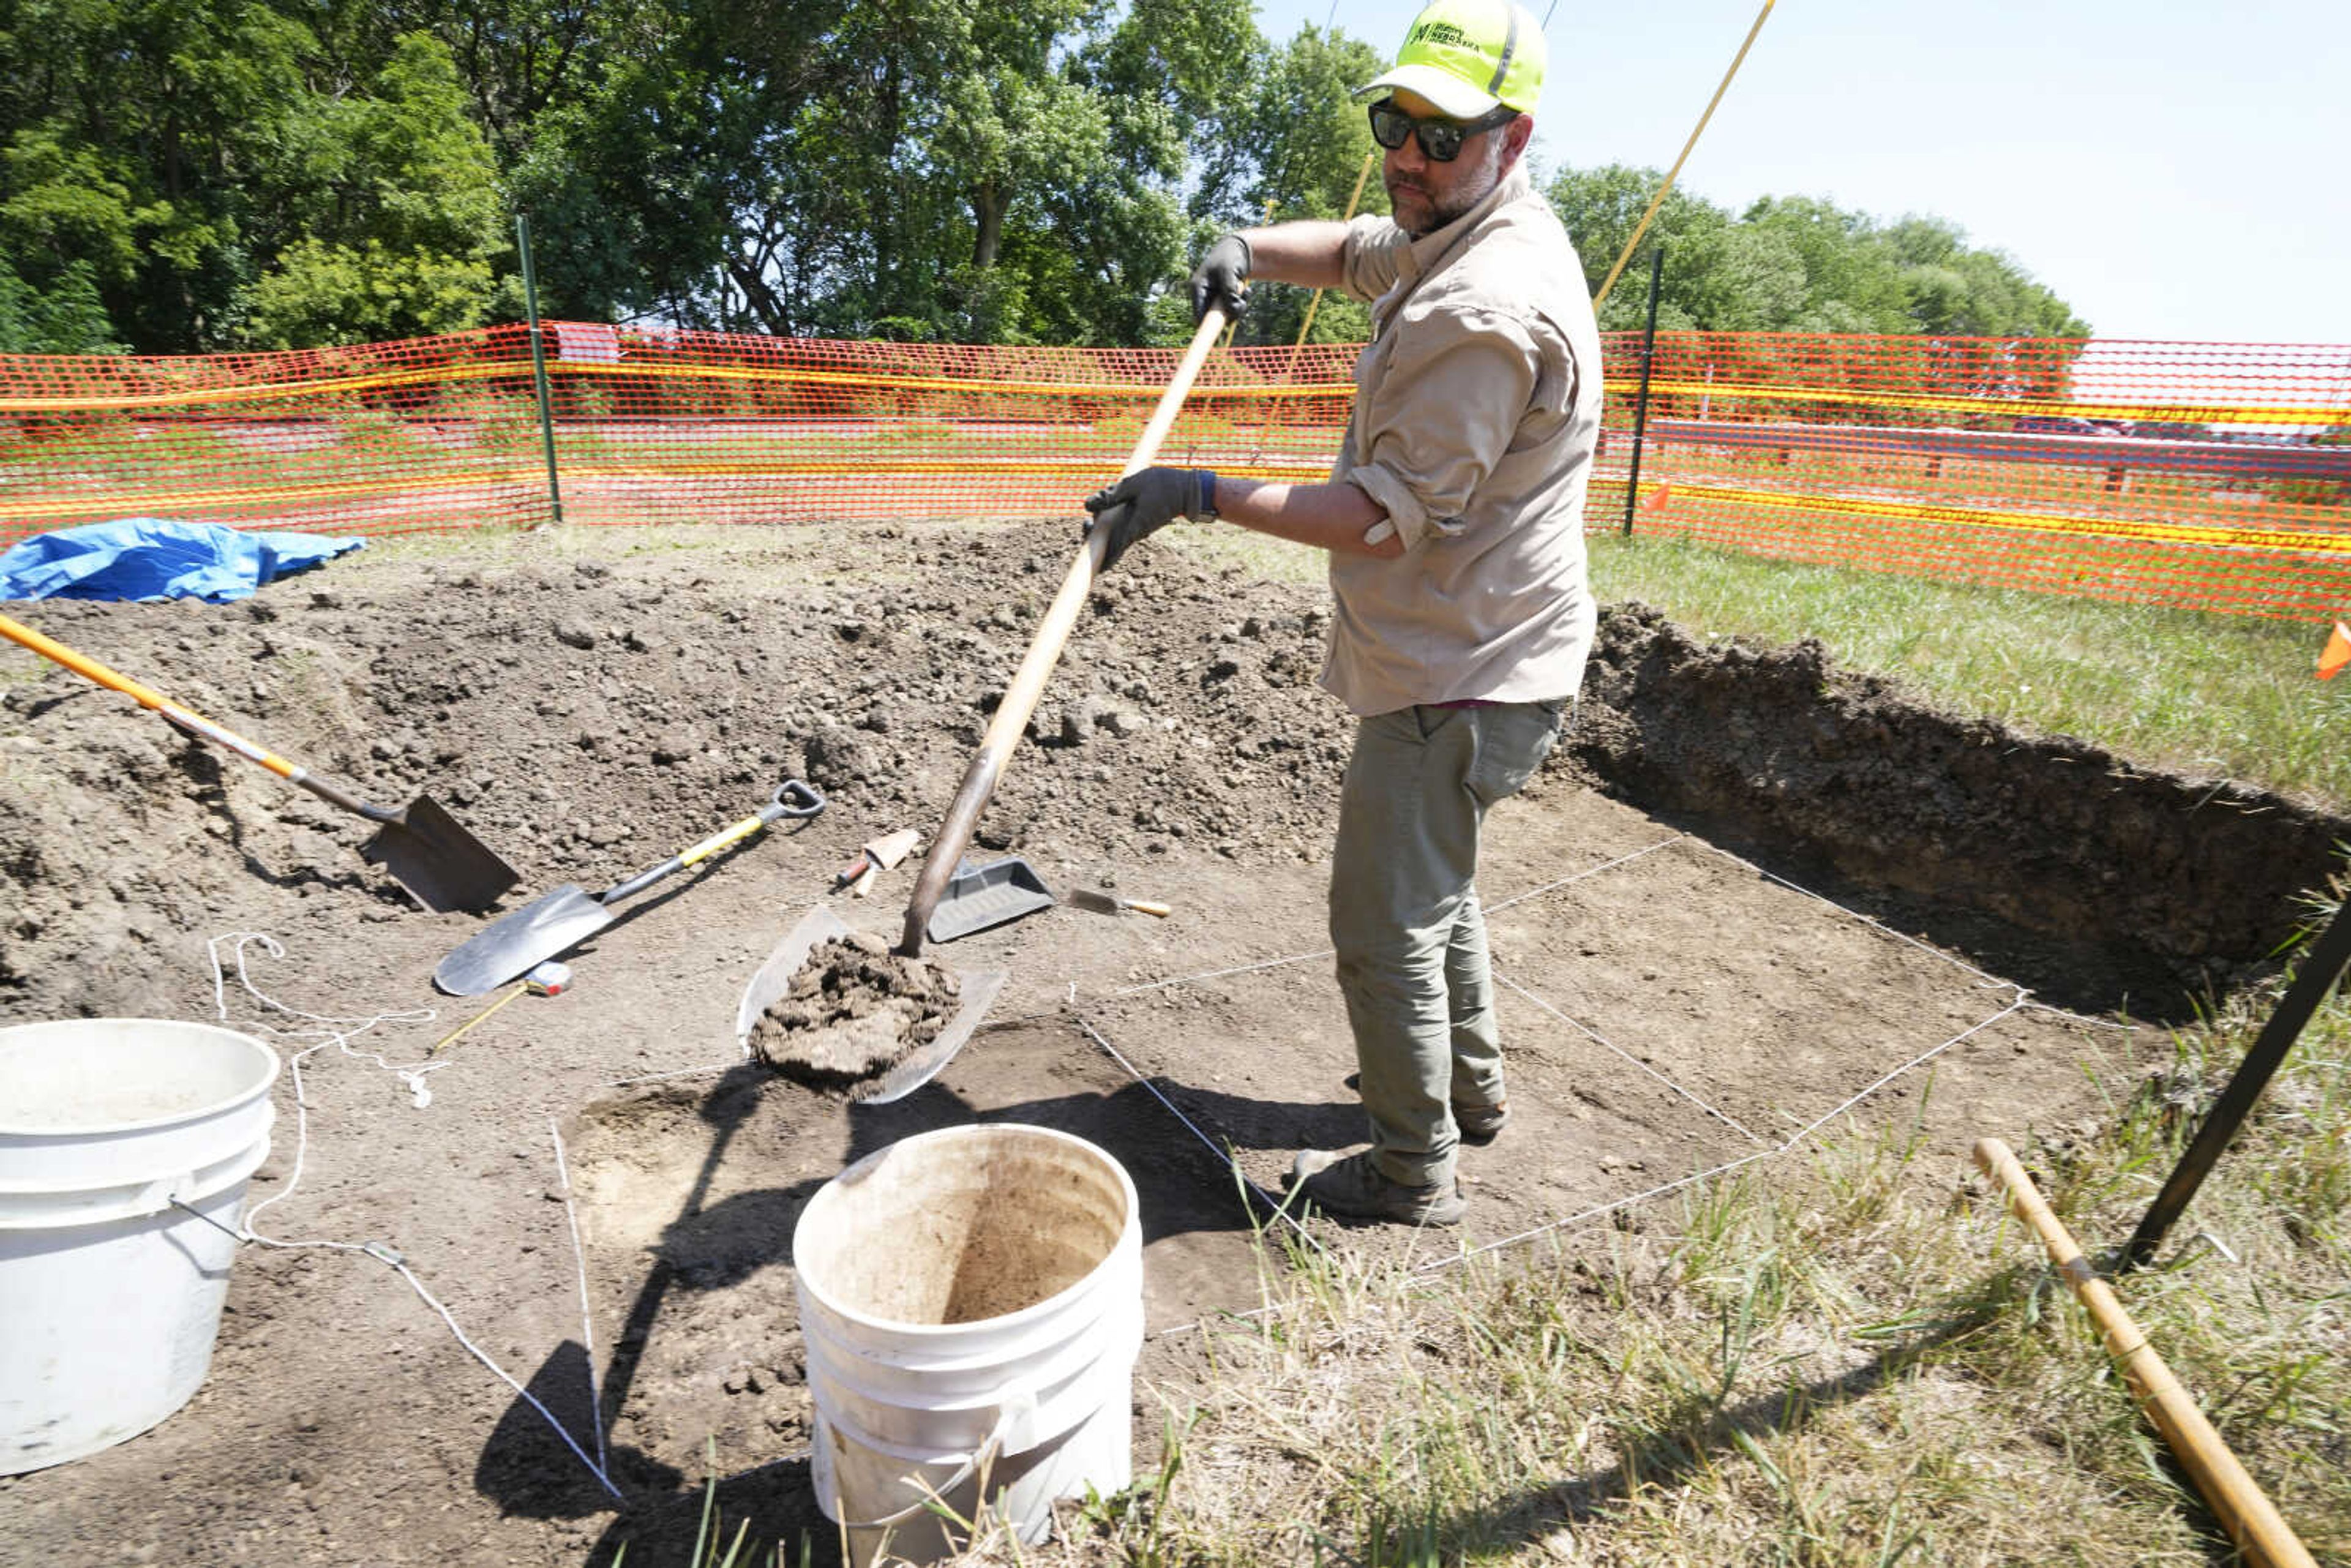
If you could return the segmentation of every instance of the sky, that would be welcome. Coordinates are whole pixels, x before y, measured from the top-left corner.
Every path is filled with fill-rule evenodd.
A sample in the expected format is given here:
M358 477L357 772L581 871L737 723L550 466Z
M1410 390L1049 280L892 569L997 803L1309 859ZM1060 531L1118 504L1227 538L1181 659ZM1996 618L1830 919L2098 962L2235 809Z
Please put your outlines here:
M2260 0L2237 7L2169 0L1970 0L1934 6L1909 0L1778 0L1677 180L1677 187L1736 212L1761 195L1813 195L1886 221L1917 212L1955 222L1975 246L2002 251L2066 301L2100 339L2351 344L2351 9L2337 0ZM1545 29L1551 57L1532 155L1541 170L1616 162L1669 170L1755 20L1763 0L1526 1ZM1259 0L1257 24L1270 40L1287 40L1302 26L1333 26L1392 56L1419 0Z

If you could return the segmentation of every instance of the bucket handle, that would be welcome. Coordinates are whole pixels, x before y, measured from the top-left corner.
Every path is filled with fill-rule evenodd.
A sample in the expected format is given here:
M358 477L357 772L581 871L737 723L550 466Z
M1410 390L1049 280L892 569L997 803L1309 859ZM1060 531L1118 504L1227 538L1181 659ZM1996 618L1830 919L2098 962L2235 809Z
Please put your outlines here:
M1033 1413L1036 1404L1033 1393L1024 1387L1002 1407L998 1419L986 1438L967 1457L961 1469L942 1486L925 1489L927 1495L896 1512L871 1521L841 1521L843 1530L891 1529L912 1521L934 1500L947 1496L971 1478L993 1466L1016 1422ZM843 1441L837 1425L827 1425L837 1453ZM834 1509L841 1510L842 1502L836 1485Z

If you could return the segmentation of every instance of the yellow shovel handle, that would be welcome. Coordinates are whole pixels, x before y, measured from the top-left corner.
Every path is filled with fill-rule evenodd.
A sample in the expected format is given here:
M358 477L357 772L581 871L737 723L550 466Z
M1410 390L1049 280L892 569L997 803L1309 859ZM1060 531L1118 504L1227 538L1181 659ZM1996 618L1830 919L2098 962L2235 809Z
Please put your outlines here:
M302 770L288 760L167 699L159 693L4 615L0 615L0 635L58 664L99 685L125 695L174 723L256 762L281 777L292 779Z

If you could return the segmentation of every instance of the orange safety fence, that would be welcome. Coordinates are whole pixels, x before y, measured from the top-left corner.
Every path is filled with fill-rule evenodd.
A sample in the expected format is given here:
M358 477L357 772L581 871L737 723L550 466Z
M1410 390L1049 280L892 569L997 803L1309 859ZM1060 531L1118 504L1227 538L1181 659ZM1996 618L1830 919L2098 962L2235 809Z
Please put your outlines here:
M2313 621L2329 621L2351 605L2351 348L1907 337L1677 333L1656 339L1633 529L1772 557L1991 585ZM1631 423L1613 411L1637 388L1639 343L1627 336L1610 342L1612 427ZM1622 518L1625 464L1610 464L1617 517Z
M1775 557L1972 582L2323 622L2351 612L2351 348L1677 332L1656 339L1634 530ZM1116 474L1175 363L1177 350L967 347L759 338L650 328L548 322L542 331L560 515L570 524L729 523L882 517L1075 517L1082 497ZM362 536L536 524L554 517L527 327L510 326L439 338L298 352L181 358L0 356L0 544L76 524L138 515ZM1161 459L1268 479L1311 482L1324 476L1352 406L1353 346L1240 348L1211 358ZM1606 340L1607 423L1588 523L1597 532L1623 525L1641 352L1637 334Z

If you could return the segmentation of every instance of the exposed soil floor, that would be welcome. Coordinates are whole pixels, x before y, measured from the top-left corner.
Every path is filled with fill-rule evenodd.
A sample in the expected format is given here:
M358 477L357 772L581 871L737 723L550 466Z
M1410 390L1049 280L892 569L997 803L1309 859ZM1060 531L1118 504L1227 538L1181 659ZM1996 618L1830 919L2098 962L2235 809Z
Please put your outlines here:
M1347 1032L1323 941L1324 862L1350 723L1313 682L1327 612L1320 591L1209 572L1147 547L1098 591L981 826L977 853L1019 852L1057 891L1092 885L1173 905L1166 920L1052 907L931 950L948 967L1009 972L984 1025L937 1078L901 1102L864 1106L786 1081L743 1055L736 1013L749 976L810 904L893 937L916 862L852 901L832 876L881 832L936 824L1074 544L1062 531L949 523L507 537L353 556L235 606L12 605L20 619L387 805L428 791L523 873L496 914L569 883L598 893L704 838L799 777L830 802L636 896L578 950L564 994L518 997L435 1057L427 1050L496 998L440 996L431 971L483 918L423 913L358 852L367 827L30 654L0 653L0 1022L84 1015L225 1019L285 1053L274 1151L251 1188L260 1244L239 1252L210 1378L192 1404L144 1436L75 1462L0 1481L0 1558L22 1562L576 1563L683 1562L708 1465L727 1478L721 1507L765 1538L831 1540L812 1500L789 1233L802 1202L849 1162L914 1131L978 1119L1040 1123L1092 1139L1126 1164L1143 1196L1147 1330L1136 1398L1139 1441L1198 1370L1188 1324L1256 1304L1280 1255L1257 1239L1292 1151L1362 1141ZM2061 1129L2168 1050L2146 1019L2258 966L2351 825L2242 789L2143 771L2091 748L1934 713L1828 667L1817 650L1699 644L1647 611L1613 609L1573 741L1489 821L1483 872L1511 1071L1512 1124L1494 1146L1465 1153L1470 1218L1459 1235L1309 1226L1308 1245L1400 1249L1436 1267L1470 1248L1652 1223L1680 1184L1733 1164L1794 1166L1813 1134L1853 1123L1917 1126L1956 1174L1971 1137Z

